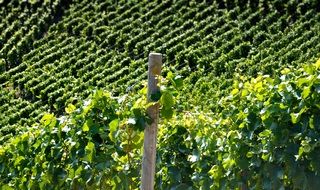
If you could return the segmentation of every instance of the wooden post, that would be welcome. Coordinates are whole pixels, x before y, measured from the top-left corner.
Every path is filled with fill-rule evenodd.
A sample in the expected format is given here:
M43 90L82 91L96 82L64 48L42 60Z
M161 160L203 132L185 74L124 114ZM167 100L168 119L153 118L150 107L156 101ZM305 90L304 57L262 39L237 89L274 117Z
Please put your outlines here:
M148 116L152 119L151 125L147 124L144 131L144 142L142 163L142 167L141 190L153 190L154 188L155 169L156 155L156 150L157 132L159 116L159 104L155 104L147 109ZM158 85L158 78L161 74L162 59L162 55L158 53L149 53L148 74L148 92L147 94L148 102L152 102L151 95L157 93L161 90Z
M242 184L240 186L240 190L248 190L249 189L248 186L246 176L247 178L247 171L242 171L240 175L241 175L242 180Z

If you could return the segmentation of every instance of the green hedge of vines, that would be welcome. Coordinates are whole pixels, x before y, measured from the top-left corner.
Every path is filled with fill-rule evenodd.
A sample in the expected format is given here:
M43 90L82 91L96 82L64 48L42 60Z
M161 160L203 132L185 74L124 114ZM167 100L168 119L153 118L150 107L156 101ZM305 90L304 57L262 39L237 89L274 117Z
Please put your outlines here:
M316 189L320 184L319 144L320 118L320 60L314 64L305 64L298 68L289 67L281 70L277 76L259 75L254 78L236 75L231 91L217 102L217 111L213 113L195 109L191 110L176 106L180 104L180 97L171 92L181 82L181 78L167 75L174 87L162 87L162 96L159 100L162 105L161 117L166 119L161 121L158 139L156 189L238 189L243 186L252 189ZM0 147L0 184L3 189L70 189L74 188L87 189L138 189L140 182L142 131L144 124L150 121L145 113L147 106L145 98L134 98L127 96L116 98L103 91L97 91L79 107L70 104L66 109L67 115L57 118L51 114L46 114L39 123L32 126L30 130L15 137L8 143ZM146 97L143 89L139 96Z

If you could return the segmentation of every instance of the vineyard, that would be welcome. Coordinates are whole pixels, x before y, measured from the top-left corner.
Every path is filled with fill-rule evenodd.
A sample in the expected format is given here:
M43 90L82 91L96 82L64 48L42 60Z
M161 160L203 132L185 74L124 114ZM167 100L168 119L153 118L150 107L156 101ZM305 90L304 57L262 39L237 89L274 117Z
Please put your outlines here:
M155 189L317 189L320 184L320 142L320 60L320 4L314 0L245 0L203 1L167 0L163 1L39 0L20 1L16 0L0 0L0 189L138 189L140 184L141 154L144 124L149 121L145 113L147 105L145 98L148 55L151 51L164 54L161 105L157 152Z

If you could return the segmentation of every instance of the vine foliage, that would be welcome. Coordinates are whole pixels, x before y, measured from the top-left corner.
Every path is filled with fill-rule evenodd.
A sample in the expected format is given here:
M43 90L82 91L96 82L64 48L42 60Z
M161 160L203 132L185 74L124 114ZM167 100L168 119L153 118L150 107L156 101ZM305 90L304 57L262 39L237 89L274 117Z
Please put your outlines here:
M147 90L145 86L136 94L129 94L119 97L113 97L111 93L101 90L97 90L77 106L70 104L65 108L66 116L57 117L50 113L45 113L40 122L35 124L26 131L11 139L7 144L0 147L0 189L72 189L76 188L95 189L133 189L139 187L143 138L143 130L150 118L146 114L147 108L153 103L147 103L146 94ZM160 113L166 118L171 118L173 114L174 98L172 93L182 84L181 78L175 80L171 72L170 79L161 78L162 93L160 102L164 110Z

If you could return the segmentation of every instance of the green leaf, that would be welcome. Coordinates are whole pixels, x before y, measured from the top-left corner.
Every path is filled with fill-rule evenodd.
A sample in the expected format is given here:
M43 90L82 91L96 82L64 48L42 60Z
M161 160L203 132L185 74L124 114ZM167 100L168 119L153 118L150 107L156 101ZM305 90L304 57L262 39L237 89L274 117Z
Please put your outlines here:
M230 158L229 156L228 158L224 159L222 164L224 169L228 170L232 168L230 167L233 167L235 163L235 160Z
M13 190L15 189L9 186L10 185L4 184L6 185L2 185L0 189L5 190Z
M305 99L309 96L311 91L310 87L305 87L303 90L302 94L302 98Z
M290 114L292 123L295 124L299 122L300 118L300 114L298 113L292 113Z
M177 89L181 89L183 86L183 82L184 84L183 79L181 76L177 76L172 80L174 81L174 85Z
M264 161L268 161L269 157L270 157L270 153L266 154L267 153L263 153L261 157Z
M314 116L313 114L309 119L309 126L311 129L315 129L315 125Z
M25 159L24 156L17 156L19 157L15 158L14 162L14 166L16 166L20 164L20 162L24 160Z
M241 93L242 98L243 97L246 97L249 93L250 92L246 89L243 89Z
M177 167L173 166L172 166L168 168L168 173L171 179L175 181L180 181L182 176L181 177L181 172Z
M166 119L171 119L173 115L173 113L174 113L172 108L168 108L164 107L165 108L162 108L160 112L162 117Z
M119 120L117 119L114 120L109 123L109 128L110 134L109 132L109 137L111 141L115 142L115 135L117 131L119 123Z
M52 128L56 125L57 121L54 115L52 114L46 113L48 114L44 114L44 115L40 121L44 126L50 126L48 127Z
M305 72L309 74L309 75L313 75L315 71L315 69L313 65L304 65L303 67Z
M302 87L304 84L309 83L309 79L304 77L303 78L299 78L297 81L297 85L298 87Z
M236 165L240 167L240 168L244 170L248 168L250 163L249 162L250 160L246 158L239 158L236 163Z
M166 79L170 80L174 78L174 76L172 72L170 70L167 74Z
M233 96L237 94L239 91L239 89L234 89L231 91L231 95L233 95Z
M272 131L267 129L265 129L265 130L259 133L259 137L269 137L272 133Z
M1 145L0 147L0 157L4 156L5 154L5 150Z
M222 170L221 166L215 165L213 165L209 171L208 174L212 176L214 176L212 177L216 180L218 180L223 177L223 168Z
M146 123L148 119L148 117L144 116L138 116L140 117L135 117L135 129L140 131L144 130L144 129L146 125Z
M162 94L160 101L162 105L166 108L172 108L170 107L174 106L174 99L173 95L169 92L168 91L164 91Z
M281 71L280 73L284 75L286 75L291 72L289 68L286 68L282 70Z
M116 131L119 124L119 119L116 119L112 120L109 124L109 128L110 132L112 132Z
M254 153L252 151L248 151L250 152L247 152L246 157L249 158L253 157Z
M87 132L89 131L89 127L87 122L85 122L82 128L82 131Z
M152 94L151 95L150 97L151 101L157 102L156 101L160 100L161 96L161 92L159 91L156 92Z
M303 140L301 143L301 144L303 148L303 152L307 153L311 151L311 146L310 145L307 141Z
M314 65L316 69L319 69L320 67L320 59L318 59Z
M91 163L93 160L95 152L95 145L94 143L89 141L85 148L85 159L89 162Z
M263 84L260 80L260 82L258 82L254 85L254 89L259 92L263 89Z
M65 109L66 113L70 114L71 113L77 108L72 104L68 104L68 105Z
M90 133L95 134L99 133L99 126L96 124L94 122L92 118L88 118L90 119L87 119L82 128L83 131L85 132L89 131Z
M74 174L75 176L76 178L76 176L80 177L83 170L83 166L81 164L76 170Z

